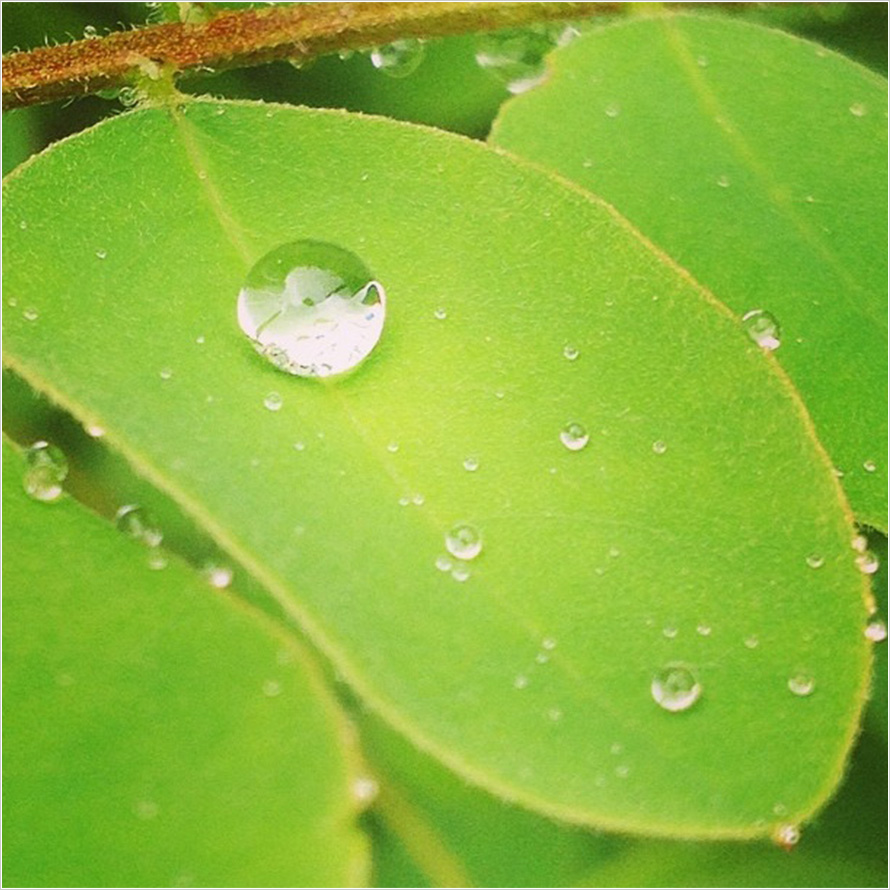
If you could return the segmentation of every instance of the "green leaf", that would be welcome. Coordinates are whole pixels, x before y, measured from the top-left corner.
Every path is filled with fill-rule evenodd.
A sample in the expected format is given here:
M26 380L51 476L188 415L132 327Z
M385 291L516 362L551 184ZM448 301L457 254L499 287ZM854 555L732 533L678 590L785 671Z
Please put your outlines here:
M605 206L483 146L442 133L351 115L244 104L204 102L123 115L50 150L9 179L5 196L5 293L19 302L5 317L6 360L18 374L87 424L105 427L106 441L183 508L276 597L357 691L397 729L463 775L506 798L574 822L666 835L743 837L769 834L780 801L790 822L804 819L832 793L857 724L871 656L862 632L869 596L850 549L850 515L798 401L775 363L752 344L725 310ZM312 380L284 375L256 354L235 323L235 298L250 266L267 252L298 237L333 242L357 253L387 289L388 320L379 345L361 369L342 379ZM699 702L682 714L660 709L649 690L655 674L677 661L690 664L704 689ZM479 527L484 543L463 584L436 568L449 528L463 520ZM558 435L568 420L586 424L588 447L570 452ZM788 692L789 676L812 673L817 691L802 698ZM274 389L283 397L280 411L267 411L263 399ZM805 562L815 552L825 560L818 570Z
M675 16L623 24L587 35L552 56L549 82L506 105L492 132L492 142L554 170L613 203L642 232L667 251L740 316L754 309L766 309L779 320L783 336L776 355L800 391L821 439L843 476L843 484L859 520L886 530L886 277L886 81L832 52L781 33L728 20Z
M69 498L50 506L28 499L22 487L23 460L3 443L3 500L7 547L4 569L4 875L7 883L22 886L317 886L340 886L361 880L367 866L367 844L355 825L356 805L349 793L357 765L345 722L302 652L268 622L201 581L173 558L161 572L150 568L145 548L112 529Z

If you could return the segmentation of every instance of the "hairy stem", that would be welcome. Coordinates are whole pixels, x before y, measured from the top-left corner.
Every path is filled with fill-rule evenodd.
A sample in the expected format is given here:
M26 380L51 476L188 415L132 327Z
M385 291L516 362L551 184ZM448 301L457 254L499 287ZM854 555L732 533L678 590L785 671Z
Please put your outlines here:
M3 60L3 110L85 95L159 77L160 72L167 74L197 69L220 69L257 65L280 59L303 61L331 52L371 47L411 36L419 38L485 31L552 20L577 19L621 11L635 4L599 2L551 3L521 2L409 2L301 3L235 11L221 11L204 23L167 23L76 42L9 54ZM695 6L679 3L669 6Z

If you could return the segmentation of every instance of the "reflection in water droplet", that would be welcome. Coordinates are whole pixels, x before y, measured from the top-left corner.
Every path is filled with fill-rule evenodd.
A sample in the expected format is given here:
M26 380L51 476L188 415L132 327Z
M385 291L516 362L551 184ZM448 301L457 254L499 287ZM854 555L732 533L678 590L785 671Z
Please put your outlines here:
M872 642L884 642L887 638L887 627L884 621L880 619L872 619L867 625L864 631L865 638Z
M475 472L479 467L479 461L476 457L470 456L463 461L463 465L464 469L470 472Z
M578 349L574 346L568 344L564 346L563 355L567 360L572 361L576 360L580 354Z
M855 102L849 106L849 110L852 115L856 117L863 117L867 112L867 107L863 103L859 102Z
M265 396L263 401L264 407L270 411L279 411L283 404L283 398L278 392L272 391Z
M482 35L477 40L475 58L478 65L493 75L506 86L507 90L514 95L523 93L542 83L546 78L545 54L552 48L553 44L546 31L537 29L511 29Z
M757 309L747 312L742 318L743 326L749 337L760 347L769 351L777 349L781 344L781 333L779 325L774 316L764 310Z
M143 508L134 504L121 506L117 511L115 517L115 524L118 530L130 537L140 541L150 547L158 547L163 539L163 533L156 525L148 512Z
M24 453L25 467L23 486L26 493L33 499L47 503L57 501L63 493L63 482L68 474L68 461L60 448L41 440L32 444Z
M803 672L798 672L789 678L787 684L789 689L794 695L803 697L808 696L815 690L815 679L810 675Z
M422 62L425 52L424 45L420 40L412 38L398 40L373 50L370 55L371 61L374 67L390 77L397 78L407 77L415 71Z
M656 440L652 445L652 449L655 454L660 455L664 454L667 450L667 446L664 442L660 440Z
M653 677L651 684L651 693L654 700L659 706L668 711L673 712L686 711L700 698L702 688L694 674L688 666L678 663L674 663L666 666Z
M878 571L880 564L878 557L871 551L867 551L856 557L855 562L860 571L864 574L874 574Z
M355 367L372 352L382 333L385 315L385 296L383 288L355 255L333 244L304 240L281 245L264 256L253 266L238 297L238 322L243 332L253 341L255 348L279 369L295 375L323 377L343 373Z
M578 451L584 448L588 444L589 436L585 428L582 424L575 422L569 422L561 430L559 436L561 442L569 451Z
M448 551L453 556L462 560L469 560L475 558L482 551L482 539L481 534L474 526L467 523L458 523L451 528L445 537L445 544Z
M819 554L814 553L806 556L806 564L811 568L816 569L821 568L824 564L824 558Z
M217 589L224 589L230 586L233 579L233 572L230 567L213 562L209 562L204 565L202 569L202 574L210 585Z

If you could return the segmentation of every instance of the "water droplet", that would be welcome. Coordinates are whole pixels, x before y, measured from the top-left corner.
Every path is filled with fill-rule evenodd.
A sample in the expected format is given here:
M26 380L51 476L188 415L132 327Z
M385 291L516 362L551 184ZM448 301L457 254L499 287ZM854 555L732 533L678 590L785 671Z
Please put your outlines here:
M613 559L619 558L620 554L620 549L614 546L611 546L608 551L608 556Z
M548 709L547 714L548 719L555 722L560 720L562 718L563 714L562 710L556 707Z
M605 107L605 115L610 118L616 118L620 115L621 111L621 107L616 103L612 103Z
M521 674L516 676L513 682L513 686L518 689L523 689L527 687L529 682L528 677Z
M702 68L708 67L709 63L708 58L702 55L697 57L696 61L698 66Z
M849 111L853 116L858 117L862 117L866 115L867 109L866 105L860 102L855 102L849 106Z
M353 781L351 789L354 800L360 804L366 806L373 802L379 792L379 787L377 782L372 778L365 776L358 777Z
M408 496L403 496L399 498L398 502L400 506L407 506L412 502Z
M593 160L588 158L582 161L582 167L586 169L592 168L594 163Z
M151 820L157 817L159 810L158 805L152 801L144 800L136 803L134 807L134 812L137 817L142 820Z
M554 638L549 637L545 637L541 642L542 648L546 650L551 651L556 648L557 642Z
M92 25L87 25L84 27L83 34L85 39L95 39L99 37L98 32L96 27Z
M276 412L280 410L283 404L283 397L277 392L271 390L264 398L263 403L264 407L270 411Z
M301 441L296 441L293 446L295 451L302 452L305 450L305 443Z
M394 78L401 78L409 76L418 68L424 57L425 51L423 43L417 39L410 38L398 40L373 50L370 55L373 66L387 75Z
M399 449L398 443L394 441L387 443L386 450L390 453L397 453Z
M201 345L205 344L205 338L203 335L199 335L195 340L196 344Z
M108 254L107 250L103 249L97 249L95 254L98 259L103 260L107 258Z
M24 319L27 321L36 321L39 317L39 313L34 307L28 307L24 309L22 314Z
M567 360L572 361L576 360L580 353L579 349L572 345L566 344L563 349L563 355Z
M85 427L85 431L87 435L93 438L103 438L106 432L104 428L98 425L89 425Z
M281 692L281 684L275 680L265 680L262 686L262 691L265 696L270 697L277 697Z
M443 320L447 318L447 311L443 308L439 307L434 312L434 317L439 320Z
M757 309L747 312L742 318L742 323L749 337L762 348L771 351L777 349L781 344L781 334L779 325L774 316L764 310Z
M667 665L654 676L651 683L651 693L654 700L659 706L668 711L673 712L686 711L700 698L702 688L695 675L688 666L678 663L673 663Z
M660 455L664 454L667 450L667 444L660 440L656 440L652 445L652 450L655 454Z
M797 826L787 823L776 827L773 834L773 839L776 844L786 849L791 849L800 841L800 830Z
M411 502L416 506L421 506L424 504L425 500L424 496L419 493L415 493L411 498Z
M47 503L57 501L63 493L63 482L68 474L68 462L60 448L41 440L32 444L24 453L25 467L23 482L25 492L33 499Z
M866 472L870 473L874 473L877 469L876 462L872 460L867 460L863 462L863 468Z
M25 220L21 220L19 224L19 228L22 230L26 230L28 227L27 221Z
M706 637L711 635L712 629L709 625L705 624L699 624L696 629L696 632L701 636Z
M853 550L859 553L864 553L868 547L868 541L866 536L857 533L851 540L851 546Z
M438 570L442 572L450 572L452 568L452 562L446 555L441 555L436 558L435 565Z
M163 534L145 509L135 504L129 504L119 508L115 516L115 524L119 531L151 547L159 546L163 539Z
M208 562L203 566L202 571L203 576L211 586L217 589L224 589L229 587L233 579L233 571L229 566L223 565L213 562Z
M782 802L777 802L772 809L773 813L778 816L784 816L787 812L787 808Z
M494 393L495 398L501 400L505 397L505 392L502 390L496 390Z
M677 637L678 631L677 627L672 626L665 626L662 631L664 637L669 639L673 639Z
M149 568L154 571L160 571L166 568L168 564L168 560L164 554L160 552L155 551L149 554L147 563Z
M730 185L730 181L729 177L725 174L721 174L716 181L717 185L722 188L728 188Z
M624 748L621 743L615 742L610 747L610 753L613 755L619 755L623 752Z
M855 558L855 562L861 573L870 575L874 574L878 571L880 564L878 557L871 551L866 550Z
M464 562L458 562L451 571L451 577L458 582L464 582L469 579L471 574L469 565Z
M822 567L825 561L823 556L819 554L813 553L806 557L806 563L810 568L817 569Z
M461 560L470 560L478 556L482 549L482 535L474 526L467 523L458 523L451 528L445 537L446 548L451 555Z
M281 245L261 258L250 271L238 298L238 319L241 329L253 342L256 349L279 369L295 375L323 377L348 372L369 355L381 337L385 315L385 296L383 288L355 255L333 244L304 240Z
M7 300L7 305L13 308L17 307L18 301L15 296L10 296Z
M584 448L588 444L589 436L585 428L582 424L575 422L569 422L561 430L559 436L561 442L569 451L578 451Z
M510 29L479 36L474 57L478 65L493 75L504 84L509 92L515 95L526 92L546 80L545 54L554 46L545 31L530 29Z
M870 642L884 642L887 638L887 627L884 621L880 619L873 619L865 626L864 635Z
M616 777L623 779L627 778L630 772L630 768L626 765L617 765L614 770Z
M463 466L465 470L471 472L475 472L479 467L479 460L475 457L471 456L466 458L463 462Z
M172 376L173 373L171 369L167 368L160 369L159 375L162 380L169 380Z
M535 657L535 662L539 664L545 664L549 662L549 655L544 652L538 652Z
M815 685L815 679L810 675L803 672L798 672L791 676L788 680L787 684L789 689L794 695L803 697L808 696L814 691Z
M759 638L755 635L751 635L744 640L744 646L749 649L756 649L759 645Z

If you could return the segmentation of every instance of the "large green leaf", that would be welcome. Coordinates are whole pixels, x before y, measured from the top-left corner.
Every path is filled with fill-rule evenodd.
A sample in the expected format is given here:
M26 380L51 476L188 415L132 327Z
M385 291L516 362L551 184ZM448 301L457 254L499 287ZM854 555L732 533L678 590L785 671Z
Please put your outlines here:
M399 730L466 776L509 798L577 822L669 835L742 837L768 834L777 822L805 819L836 785L865 694L870 656L863 634L867 592L850 550L850 516L796 396L774 362L751 343L726 311L606 207L476 143L404 125L341 114L243 104L200 102L124 115L46 152L6 182L4 288L20 309L6 318L7 364L83 421L107 429L107 442L185 509L278 598L354 687ZM251 264L268 251L297 237L331 241L357 252L387 289L389 314L382 340L368 362L350 377L321 381L286 376L256 354L234 323L235 297ZM689 711L672 713L657 706L649 689L656 672L677 661L691 665L705 691ZM463 584L435 567L448 529L459 520L477 524L485 541ZM558 435L567 420L588 426L588 447L570 452ZM816 678L813 695L795 696L787 684L799 671ZM263 407L271 389L283 396L279 412Z
M756 309L768 310L781 325L781 345L776 355L801 392L821 439L835 462L857 517L886 530L886 320L887 170L886 81L837 54L781 33L727 20L674 16L622 24L587 35L553 55L549 82L505 105L491 136L494 143L547 166L608 200L740 315Z
M356 807L351 790L357 765L348 727L298 648L262 619L204 583L174 559L162 570L150 569L145 548L110 528L70 499L50 506L28 499L22 487L23 460L3 443L4 556L4 877L8 885L23 886L343 886L361 880L367 868L367 844L355 825Z

